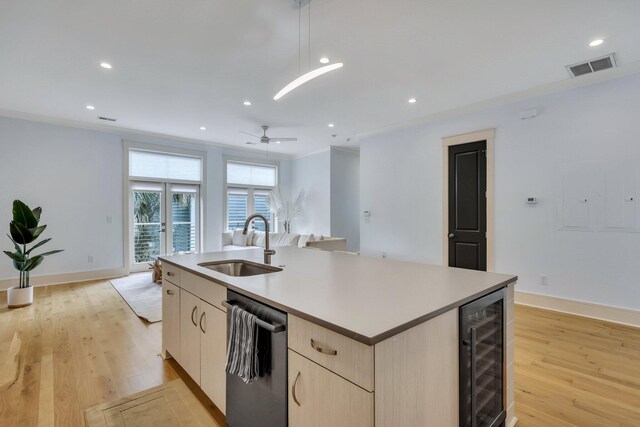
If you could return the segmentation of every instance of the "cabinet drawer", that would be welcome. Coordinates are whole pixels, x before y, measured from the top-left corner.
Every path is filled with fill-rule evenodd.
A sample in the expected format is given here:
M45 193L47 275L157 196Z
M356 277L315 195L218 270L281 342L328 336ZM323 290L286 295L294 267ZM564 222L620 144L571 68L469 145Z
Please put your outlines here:
M180 282L181 270L177 267L174 266L167 263L163 263L162 267L163 275L163 279L167 280L175 285L180 286Z
M191 293L197 296L204 301L225 312L227 308L222 305L222 301L226 301L227 290L225 286L216 283L210 280L205 279L189 272L183 270L181 273L181 287Z
M352 427L374 427L374 393L368 392L324 368L294 352L289 350L288 378L289 388L288 406L289 410L289 427L322 427L329 426Z
M359 342L293 315L288 315L288 347L369 391L374 391L374 348Z

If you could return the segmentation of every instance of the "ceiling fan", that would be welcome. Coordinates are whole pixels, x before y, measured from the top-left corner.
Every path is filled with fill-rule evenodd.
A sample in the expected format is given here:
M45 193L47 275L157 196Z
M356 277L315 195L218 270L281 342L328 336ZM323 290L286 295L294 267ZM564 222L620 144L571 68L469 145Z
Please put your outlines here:
M269 144L272 141L279 143L283 141L297 141L297 138L282 138L268 137L266 133L269 128L270 127L266 125L260 126L263 130L263 136L254 135L248 132L240 131L242 133L258 139L260 141L253 142L247 141L246 144L255 145L259 143Z

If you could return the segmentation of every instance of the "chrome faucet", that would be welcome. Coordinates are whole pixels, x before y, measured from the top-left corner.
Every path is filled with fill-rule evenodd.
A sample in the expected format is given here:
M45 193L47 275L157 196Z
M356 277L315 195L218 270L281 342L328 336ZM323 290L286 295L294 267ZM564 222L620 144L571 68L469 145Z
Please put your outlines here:
M269 223L267 219L264 215L260 214L251 214L247 219L244 226L243 230L243 234L246 235L250 224L253 219L258 218L262 219L265 224L265 238L264 261L265 264L271 264L271 256L277 252L269 248Z

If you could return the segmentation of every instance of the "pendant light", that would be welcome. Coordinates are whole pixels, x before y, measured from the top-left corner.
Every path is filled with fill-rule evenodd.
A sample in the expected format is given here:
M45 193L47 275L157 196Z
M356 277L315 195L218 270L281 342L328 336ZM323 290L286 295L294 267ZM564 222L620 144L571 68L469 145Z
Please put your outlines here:
M278 100L288 93L307 82L315 78L332 71L343 67L343 63L338 63L326 65L312 70L310 69L311 47L311 0L309 2L309 30L308 45L309 67L309 71L306 73L301 75L288 84L275 95L273 99ZM298 0L299 10L299 72L300 74L301 52L300 45L301 47L301 8L302 0Z

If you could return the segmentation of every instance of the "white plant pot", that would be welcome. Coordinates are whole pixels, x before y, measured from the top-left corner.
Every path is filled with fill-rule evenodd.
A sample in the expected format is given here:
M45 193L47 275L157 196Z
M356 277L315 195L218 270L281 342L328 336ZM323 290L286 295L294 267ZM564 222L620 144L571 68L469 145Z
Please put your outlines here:
M8 308L15 308L24 307L32 304L33 300L33 287L22 288L16 287L12 287L7 290Z

